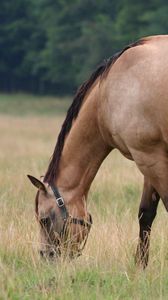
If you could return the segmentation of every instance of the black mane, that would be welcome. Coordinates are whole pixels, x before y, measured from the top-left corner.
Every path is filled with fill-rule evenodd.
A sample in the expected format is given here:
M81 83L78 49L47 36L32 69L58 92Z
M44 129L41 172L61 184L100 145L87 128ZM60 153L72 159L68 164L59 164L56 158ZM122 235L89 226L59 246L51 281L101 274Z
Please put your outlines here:
M104 60L92 74L89 79L82 84L77 91L77 92L71 105L68 110L67 114L58 137L56 145L47 171L44 178L44 181L50 183L48 184L53 184L57 176L58 167L60 159L64 145L65 139L69 132L72 126L73 121L77 118L79 112L82 105L84 99L87 93L90 89L96 80L96 79L102 75L107 74L110 68L123 53L127 50L133 47L140 45L144 43L143 39L138 41L125 47L122 51L121 51L115 54L111 57L108 59Z

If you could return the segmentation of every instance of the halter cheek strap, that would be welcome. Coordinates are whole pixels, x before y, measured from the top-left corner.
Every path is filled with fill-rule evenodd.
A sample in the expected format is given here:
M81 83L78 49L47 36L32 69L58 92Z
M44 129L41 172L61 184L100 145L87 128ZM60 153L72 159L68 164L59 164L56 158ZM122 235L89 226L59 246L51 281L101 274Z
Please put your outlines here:
M64 200L60 194L57 188L53 186L51 186L51 188L54 194L57 206L59 207L62 217L63 221L65 222L67 219L69 215L68 211L67 210L65 205Z
M65 230L67 220L70 218L70 223L77 224L81 225L82 226L86 227L90 230L92 223L92 218L90 214L89 213L89 218L90 218L89 222L82 219L75 218L69 215L69 214L65 205L64 200L60 194L58 190L55 186L51 185L51 188L54 194L57 206L59 207L64 224L60 234L63 235L64 233L64 228Z

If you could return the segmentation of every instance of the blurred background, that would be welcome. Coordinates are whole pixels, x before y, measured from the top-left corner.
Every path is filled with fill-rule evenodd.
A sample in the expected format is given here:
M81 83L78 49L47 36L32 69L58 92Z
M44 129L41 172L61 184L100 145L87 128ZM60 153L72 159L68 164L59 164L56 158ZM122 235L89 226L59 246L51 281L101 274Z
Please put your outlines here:
M120 0L46 0L0 0L0 92L7 93L13 93L20 92L44 95L44 94L63 95L71 95L82 82L87 79L89 75L102 60L112 55L127 44L136 40L141 37L154 34L164 34L168 32L168 4L166 0L150 0L146 1Z

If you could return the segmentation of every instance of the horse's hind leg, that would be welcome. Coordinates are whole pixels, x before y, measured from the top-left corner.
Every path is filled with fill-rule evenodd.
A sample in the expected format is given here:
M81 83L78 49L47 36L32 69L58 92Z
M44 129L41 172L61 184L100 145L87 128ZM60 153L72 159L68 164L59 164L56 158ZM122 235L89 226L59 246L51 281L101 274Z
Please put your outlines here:
M158 193L156 191L152 186L148 178L144 177L144 187L140 205L139 210L139 214L138 214L140 230L139 235L139 241L136 254L136 263L142 265L144 269L147 266L149 254L150 233L151 229L152 223L156 215L157 208L160 197Z

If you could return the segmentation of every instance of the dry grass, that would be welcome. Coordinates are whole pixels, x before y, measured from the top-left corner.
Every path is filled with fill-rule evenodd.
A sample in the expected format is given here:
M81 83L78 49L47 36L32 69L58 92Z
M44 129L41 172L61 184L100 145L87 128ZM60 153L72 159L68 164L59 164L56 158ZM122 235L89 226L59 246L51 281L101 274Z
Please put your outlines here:
M168 256L167 230L168 226L167 215L161 204L159 208L158 217L153 227L149 266L145 272L134 267L134 253L136 248L138 233L137 215L143 179L141 175L134 164L124 158L115 150L103 164L96 177L90 192L88 205L95 221L83 256L72 262L63 262L51 263L41 261L38 255L38 228L34 215L34 199L35 191L26 178L27 172L37 176L43 175L47 167L49 158L53 150L55 142L63 117L50 115L42 116L34 116L30 114L26 116L12 116L4 113L0 118L0 135L1 139L0 156L0 180L1 184L0 197L0 299L138 299L168 299L168 266L167 262Z

